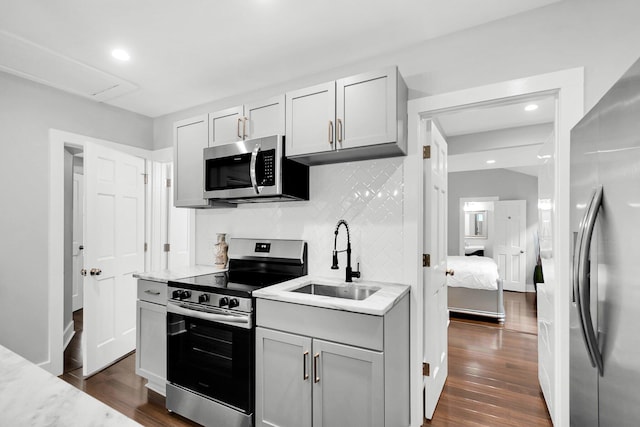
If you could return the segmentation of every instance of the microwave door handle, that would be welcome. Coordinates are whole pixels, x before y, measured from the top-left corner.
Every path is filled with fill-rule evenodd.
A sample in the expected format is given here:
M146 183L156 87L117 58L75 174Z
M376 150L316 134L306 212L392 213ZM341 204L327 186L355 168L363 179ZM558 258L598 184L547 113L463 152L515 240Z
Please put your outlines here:
M256 172L256 168L257 158L258 154L261 149L261 144L257 143L252 152L251 160L250 165L250 177L252 185L256 194L260 194L260 190L258 186Z

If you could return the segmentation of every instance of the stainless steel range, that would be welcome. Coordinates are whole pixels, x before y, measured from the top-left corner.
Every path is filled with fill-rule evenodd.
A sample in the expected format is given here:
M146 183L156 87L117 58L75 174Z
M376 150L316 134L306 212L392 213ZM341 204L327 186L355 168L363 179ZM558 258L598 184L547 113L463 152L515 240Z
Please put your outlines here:
M168 409L204 425L220 427L253 427L255 368L255 332L253 290L281 282L307 274L306 242L295 240L230 239L229 244L229 265L228 272L193 277L168 282L169 296L167 307L167 387L166 405Z

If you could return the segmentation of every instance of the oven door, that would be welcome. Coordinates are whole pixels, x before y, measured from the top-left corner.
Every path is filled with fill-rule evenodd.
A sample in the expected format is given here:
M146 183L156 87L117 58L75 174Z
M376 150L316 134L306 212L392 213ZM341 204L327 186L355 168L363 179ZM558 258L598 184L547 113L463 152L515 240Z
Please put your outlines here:
M187 389L247 414L253 413L254 375L254 341L255 337L250 315L232 315L222 310L213 309L207 312L192 309L169 301L167 307L167 381L175 385Z
M261 138L206 148L204 152L204 197L211 199L229 199L276 195L281 193L281 166L283 151L283 141L280 135Z

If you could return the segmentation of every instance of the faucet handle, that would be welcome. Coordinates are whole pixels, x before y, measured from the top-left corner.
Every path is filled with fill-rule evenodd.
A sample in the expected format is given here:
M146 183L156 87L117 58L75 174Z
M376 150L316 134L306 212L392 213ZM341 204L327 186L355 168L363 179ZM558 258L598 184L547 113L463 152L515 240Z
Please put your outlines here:
M356 278L360 278L361 277L361 273L359 269L359 263L358 261L356 271L354 271L351 273L352 277Z

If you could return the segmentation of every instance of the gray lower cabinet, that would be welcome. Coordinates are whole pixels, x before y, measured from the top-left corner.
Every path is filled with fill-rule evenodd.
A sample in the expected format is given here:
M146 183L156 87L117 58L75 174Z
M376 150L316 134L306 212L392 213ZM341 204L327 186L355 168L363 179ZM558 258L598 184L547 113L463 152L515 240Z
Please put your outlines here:
M138 279L137 317L136 344L136 374L147 379L147 387L164 396L166 395L166 311L167 287L166 283Z
M404 297L386 316L375 316L267 300L257 299L256 360L256 402L255 421L257 426L283 427L376 426L407 426L409 422L409 349L408 298Z

